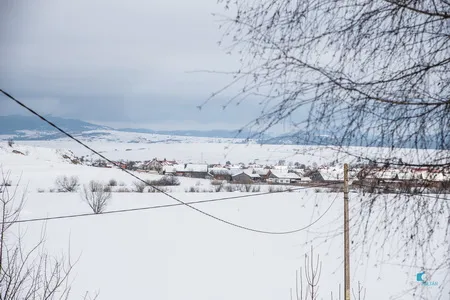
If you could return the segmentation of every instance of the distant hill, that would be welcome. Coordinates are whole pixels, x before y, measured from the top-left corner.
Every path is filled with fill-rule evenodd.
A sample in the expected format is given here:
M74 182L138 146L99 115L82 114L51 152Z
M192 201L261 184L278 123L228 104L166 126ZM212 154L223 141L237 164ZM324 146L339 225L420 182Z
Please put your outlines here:
M230 138L246 138L252 135L250 131L244 131L240 132L237 130L210 130L206 131L196 130L161 130L141 129L125 128L120 129L116 129L119 131L127 132L146 133L168 135L182 136L205 137Z
M28 130L32 131L36 130L49 131L54 131L55 129L46 123L34 116L29 116L12 115L8 116L0 116L0 134L15 134L19 131ZM69 131L74 132L81 132L91 130L111 129L110 127L102 126L74 119L68 119L50 116L44 116L49 120L57 124L62 128Z
M9 135L16 139L53 139L62 137L62 134L46 123L34 116L8 115L10 116L0 116L0 135ZM95 130L110 130L110 127L98 125L75 119L68 119L56 117L47 114L46 118L50 121L53 122L63 129L72 134L79 134L86 131Z
M128 128L116 129L106 126L99 125L75 119L68 119L50 116L45 116L48 120L53 122L63 129L72 134L76 134L86 136L98 135L98 133L89 133L86 131L103 130L138 133L143 133L167 135L200 137L223 138L247 138L252 134L248 131L239 132L238 130L208 130L204 131L196 130L156 130L136 128ZM0 116L0 135L6 135L19 140L50 140L63 137L63 135L52 127L41 120L34 116L29 116L12 115L8 116Z
M75 119L71 119L49 116L44 116L49 120L53 122L69 133L89 139L110 136L112 138L119 133L138 133L171 136L205 138L239 139L238 143L245 142L245 139L252 138L252 141L260 144L293 145L318 145L322 146L333 145L341 145L342 141L333 137L346 133L331 134L327 132L318 130L313 132L299 131L292 135L278 135L280 136L260 135L254 137L251 131L225 130L157 130L137 128L125 128L117 129L106 126L99 125ZM61 133L35 116L29 116L11 115L9 116L0 116L0 140L4 140L10 138L17 140L51 140L66 137ZM354 146L392 147L392 142L386 143L376 137L364 135L356 139L346 141L347 145ZM407 142L403 141L402 143L396 143L395 147L414 148L414 141ZM427 147L423 146L418 148L436 149L440 147L434 143L430 143ZM433 137L430 137L430 141L433 141ZM364 145L358 144L363 141Z

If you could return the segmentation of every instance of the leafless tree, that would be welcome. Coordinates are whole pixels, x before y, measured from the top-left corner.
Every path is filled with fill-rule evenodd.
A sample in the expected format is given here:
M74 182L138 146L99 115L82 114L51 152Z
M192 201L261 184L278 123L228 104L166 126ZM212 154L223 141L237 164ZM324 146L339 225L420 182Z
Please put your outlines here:
M14 188L10 187L5 187L0 195L1 222L0 241L0 299L5 300L42 299L48 299L52 300L59 299L67 300L70 292L70 284L69 277L74 265L70 259L70 254L68 259L53 257L46 253L44 247L44 237L42 236L38 242L28 250L24 247L22 240L23 236L19 233L18 238L16 228L20 213L24 205L24 196L18 195L18 186ZM0 180L4 182L8 181L11 173L2 171Z
M305 254L304 259L304 273L302 268L298 271L296 273L295 300L312 300L319 299L318 287L322 270L322 262L319 255L314 260L314 251L312 246L311 248L310 255ZM366 289L358 281L358 291L356 292L352 290L354 299L359 300L365 300ZM333 292L330 292L331 300L340 300L342 295L341 286L339 284L338 298L333 297ZM292 300L293 296L293 292L291 289L291 300Z
M84 185L81 194L82 199L89 205L95 214L99 214L103 212L107 206L109 201L112 196L111 187L106 184L97 181L91 180L88 185Z
M59 176L55 181L58 191L63 192L76 192L79 186L79 180L77 176L73 176L69 177L64 175L65 176Z
M223 44L228 52L240 55L241 68L231 72L234 80L221 90L213 93L212 98L217 97L224 91L236 86L239 90L226 104L257 100L261 106L261 115L247 126L262 134L277 124L288 123L293 130L288 135L299 143L335 145L340 151L372 165L383 164L388 158L388 164L406 167L426 167L435 172L449 173L450 166L450 2L446 0L384 0L380 1L358 0L343 1L325 0L260 0L220 0L227 12L220 25L224 32ZM363 200L356 230L367 233L370 226L377 223L378 233L385 243L395 237L402 240L405 259L430 259L429 254L434 242L449 250L436 259L436 264L447 270L450 262L450 233L446 227L450 218L450 202L440 198L399 196L398 198L367 195ZM346 146L388 147L389 151L379 154L355 152ZM409 156L392 162L396 149L402 147L413 148Z
M358 291L357 289L356 293L354 289L352 289L353 298L359 300L365 300L366 296L366 289L363 287L362 286L360 282L358 282Z
M314 300L318 299L318 285L320 278L322 267L322 263L318 255L316 262L314 259L314 254L312 246L310 254L311 255L305 254L305 268L304 275L301 267L296 273L296 289L295 287L296 300ZM303 276L307 277L306 278L306 287L303 286Z
M263 131L280 122L288 120L299 129L293 134L308 140L316 137L304 133L324 130L334 134L334 142L339 145L436 147L442 150L450 150L450 36L449 32L450 6L448 0L388 0L380 1L354 0L343 2L331 0L280 1L270 0L253 1L247 0L218 0L233 13L224 17L223 27L225 34L224 42L229 44L229 50L241 54L242 67L235 74L235 83L245 80L239 94L233 99L238 102L249 97L258 98L263 106L262 114L254 123ZM295 111L309 109L309 116L302 126L295 117ZM450 165L448 159L438 164Z

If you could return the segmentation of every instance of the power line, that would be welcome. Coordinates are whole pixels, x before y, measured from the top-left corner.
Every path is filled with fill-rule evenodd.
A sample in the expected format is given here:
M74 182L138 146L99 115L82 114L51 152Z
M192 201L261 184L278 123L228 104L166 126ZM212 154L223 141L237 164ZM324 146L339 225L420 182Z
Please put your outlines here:
M58 216L24 219L13 221L0 223L0 224L23 223L28 223L33 222L55 220L75 218L82 217L97 216L111 214L115 214L131 212L148 210L168 208L180 206L185 205L181 203L173 203L175 204L170 204L150 206L144 207L125 209L107 211L100 214L91 213L87 213L67 215L62 215ZM269 193L262 193L246 195L227 197L218 198L195 201L187 203L190 205L209 203L222 201L236 199L246 198L264 195L269 194L274 194L278 192L271 192ZM305 226L294 230L278 232L273 234L290 234L299 232L307 229L311 227L322 219L326 215L333 205L336 199L336 196L325 211L316 219L312 222ZM278 193L285 192L289 190L279 191ZM297 189L289 189L292 190L299 190ZM301 189L306 189L304 188L298 188ZM262 231L258 231L261 232L267 233Z
M249 231L258 233L276 235L289 234L297 232L303 229L300 229L282 232L272 231L268 231L260 230L240 225L226 220L206 212L193 206L190 204L185 202L157 187L150 184L144 180L127 170L123 168L116 162L111 160L97 151L85 144L81 141L65 131L55 124L47 119L43 116L32 109L8 93L1 89L0 91L7 97L45 122L54 128L79 144L90 151L94 153L106 161L112 164L117 167L124 172L141 182L151 187L157 191L176 201L181 205L183 205L202 214L215 220L229 225L238 228Z

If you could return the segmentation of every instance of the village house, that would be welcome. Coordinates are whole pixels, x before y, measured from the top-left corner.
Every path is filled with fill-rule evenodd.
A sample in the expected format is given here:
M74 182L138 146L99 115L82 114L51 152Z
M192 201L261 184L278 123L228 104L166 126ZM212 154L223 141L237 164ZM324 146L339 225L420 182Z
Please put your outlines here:
M342 168L332 167L323 167L325 168L321 168L318 170L320 174L324 181L333 182L343 182L344 178L344 174L343 167Z
M208 165L206 164L177 164L175 165L169 165L163 166L162 170L162 174L167 175L172 175L203 179L211 177L208 173Z
M268 183L283 184L291 184L299 182L302 179L297 174L293 173L286 172L282 172L275 170L270 170L267 180Z
M260 181L260 176L257 174L252 173L244 171L241 172L233 175L232 176L232 181L238 183L249 184Z
M243 170L243 168L241 166L237 165L230 165L228 166L227 167L227 168L230 172L231 175L233 175L241 173Z
M260 181L266 181L269 175L270 171L270 169L268 168L253 168L253 173L255 173L260 176Z
M301 177L304 176L305 172L305 170L304 169L292 168L294 169L290 169L289 172L291 172L295 173Z
M426 168L397 168L372 168L370 169L365 169L361 170L358 174L358 178L364 180L373 180L381 182L409 181L419 181L438 182L449 181L450 177L448 173L443 172L440 170L433 170Z
M318 170L311 170L309 171L305 171L304 176L305 176L311 179L311 181L316 182L323 182L325 181L321 174Z
M423 168L419 169L413 169L410 171L417 175L416 176L425 181L440 182L450 181L450 171L446 170L441 170L429 168Z
M170 161L165 159L165 157L163 160L159 160L156 158L155 158L150 161L146 162L143 166L143 169L152 170L162 170L164 166L172 166L177 164L178 163L174 160Z
M230 170L226 168L218 167L208 168L208 173L211 175L214 180L223 180L230 181L232 180L232 176Z
M197 178L206 178L209 176L208 171L208 165L206 164L185 164L184 176L188 177Z

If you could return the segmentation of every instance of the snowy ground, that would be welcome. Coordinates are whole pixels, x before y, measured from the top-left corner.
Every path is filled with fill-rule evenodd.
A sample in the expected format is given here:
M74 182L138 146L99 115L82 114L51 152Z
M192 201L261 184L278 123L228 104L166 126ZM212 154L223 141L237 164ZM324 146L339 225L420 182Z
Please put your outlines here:
M262 164L273 164L281 160L288 162L297 162L308 165L315 163L319 165L335 161L352 163L357 160L358 156L384 162L384 157L394 157L401 158L405 163L434 162L441 157L448 159L449 153L438 153L433 150L422 150L379 148L371 148L351 147L343 149L337 147L286 145L261 145L253 143L243 144L236 140L193 137L174 137L157 135L120 132L112 132L108 139L79 137L81 140L107 157L113 160L132 160L141 161L155 158L197 163L224 163L228 161L235 163L241 162L245 163L256 162ZM57 149L71 149L77 156L88 156L93 153L72 140L65 138L51 141L18 141L17 144L52 148ZM177 139L181 141L173 142L164 142L168 139ZM93 159L98 159L94 154Z
M42 227L46 226L47 250L54 253L66 252L70 241L70 252L74 259L81 256L75 268L72 299L79 299L87 291L100 291L99 300L138 299L194 299L198 300L225 299L290 300L290 289L295 287L295 271L304 264L304 254L309 252L311 244L322 261L319 299L330 299L330 291L336 295L343 281L342 194L322 193L309 189L292 193L276 194L197 205L202 210L236 224L267 231L285 231L304 227L319 219L313 226L289 235L269 235L247 231L219 222L183 206L125 213L26 223L20 225L29 243L38 237ZM83 184L93 179L106 181L112 178L130 185L135 180L120 170L71 165L61 158L62 152L51 148L69 148L77 154L81 149L65 142L48 142L45 148L16 145L17 149L28 155L13 154L4 144L0 151L0 160L3 170L11 170L13 187L20 180L19 191L26 191L27 202L21 219L90 212L77 193L37 193L38 189L49 189L58 175L77 175ZM427 264L422 266L405 263L395 241L381 249L381 237L374 225L370 249L353 248L351 262L352 283L355 288L359 280L367 290L366 300L379 299L415 299L408 289L418 286L416 275L422 268L433 269L435 265ZM108 210L169 204L176 202L163 194L147 193L115 193ZM162 145L150 145L149 158L164 155L169 158L192 157L203 150L206 157L213 159L215 151L220 153L214 144L194 145ZM420 287L416 292L425 299L448 299L449 288L440 272L433 274L433 280L439 282L439 287ZM184 202L232 196L245 193L185 193L181 190L171 194ZM92 145L112 155L117 152L143 157L140 151L113 151L117 148L124 149L143 145L116 144ZM264 152L256 152L259 146L254 146L248 153L244 145L237 145L232 152L233 159L258 158ZM351 193L352 223L358 223L357 211L361 195ZM434 248L430 256L439 257L448 245ZM182 178L182 187L197 184L198 180ZM352 240L358 244L359 235L354 232ZM199 183L205 187L209 184L206 180ZM147 179L158 178L148 174ZM442 241L446 237L443 230Z

